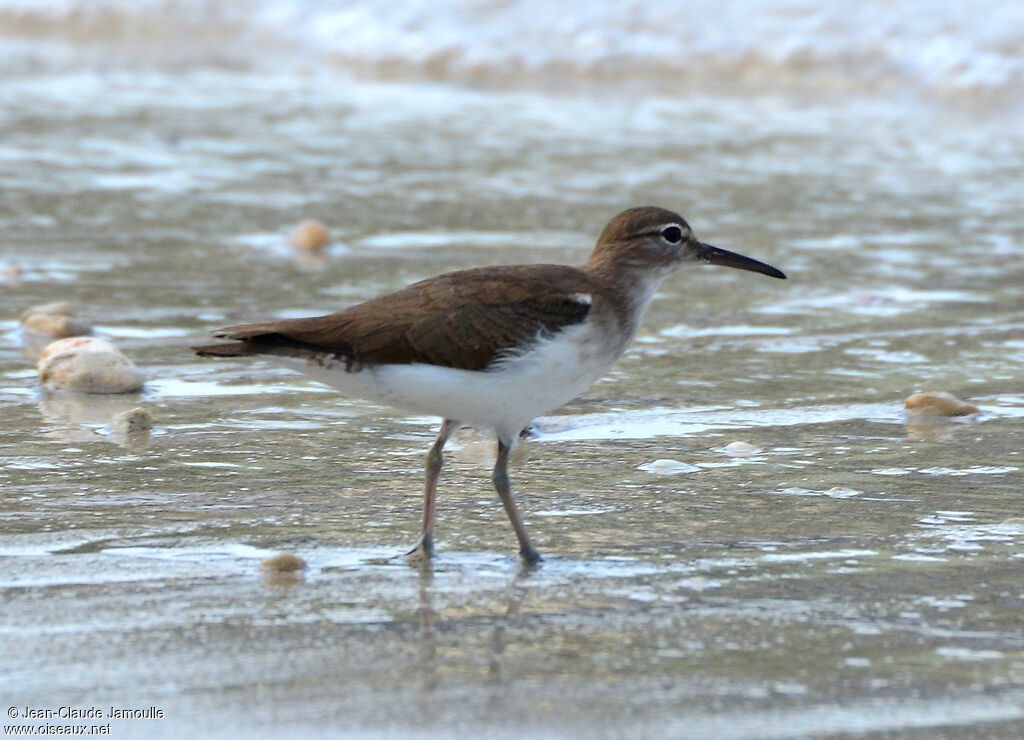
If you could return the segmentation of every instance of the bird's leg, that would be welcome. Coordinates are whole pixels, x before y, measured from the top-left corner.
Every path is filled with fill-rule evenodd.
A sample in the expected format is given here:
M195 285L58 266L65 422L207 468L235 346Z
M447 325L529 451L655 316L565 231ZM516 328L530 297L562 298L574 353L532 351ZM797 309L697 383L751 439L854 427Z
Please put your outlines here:
M532 565L542 561L541 557L531 541L513 500L507 471L509 454L511 450L513 440L506 440L499 437L497 458L493 473L493 483L518 538L521 556L526 563Z
M450 436L459 425L457 421L450 419L444 419L437 439L427 455L425 473L425 488L422 532L414 548L406 554L406 558L412 561L427 559L433 555L433 525L435 508L437 481L443 465L443 457L442 452L445 444Z

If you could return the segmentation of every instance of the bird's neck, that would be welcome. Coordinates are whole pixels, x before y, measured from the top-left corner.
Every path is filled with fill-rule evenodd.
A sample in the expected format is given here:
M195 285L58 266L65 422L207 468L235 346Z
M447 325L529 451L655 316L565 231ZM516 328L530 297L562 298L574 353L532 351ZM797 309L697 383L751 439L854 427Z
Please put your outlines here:
M661 282L673 270L666 267L597 260L593 258L582 268L600 289L600 296L609 320L613 320L624 335L626 344L632 341L644 314Z

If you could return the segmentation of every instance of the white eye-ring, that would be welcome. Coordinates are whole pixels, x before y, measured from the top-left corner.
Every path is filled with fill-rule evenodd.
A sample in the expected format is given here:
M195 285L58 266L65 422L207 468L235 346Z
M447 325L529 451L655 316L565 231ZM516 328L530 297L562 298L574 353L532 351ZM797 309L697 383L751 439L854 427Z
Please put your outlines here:
M677 245L683 241L684 235L683 229L679 225L671 224L663 228L660 233L663 239L670 244Z

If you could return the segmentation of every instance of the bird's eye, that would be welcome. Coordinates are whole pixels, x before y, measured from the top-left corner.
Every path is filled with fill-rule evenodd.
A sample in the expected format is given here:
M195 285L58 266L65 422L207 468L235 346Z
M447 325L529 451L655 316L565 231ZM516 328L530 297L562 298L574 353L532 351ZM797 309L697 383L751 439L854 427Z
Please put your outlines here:
M679 244L682 240L683 234L681 228L673 225L667 227L661 231L661 235L665 241L671 244Z

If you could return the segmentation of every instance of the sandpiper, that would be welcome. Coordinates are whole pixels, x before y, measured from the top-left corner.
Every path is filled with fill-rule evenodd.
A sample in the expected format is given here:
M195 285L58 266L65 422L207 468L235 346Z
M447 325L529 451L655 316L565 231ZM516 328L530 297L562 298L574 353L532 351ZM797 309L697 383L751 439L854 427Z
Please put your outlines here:
M233 342L193 347L198 355L221 357L264 356L305 373L343 393L413 412L442 417L439 436L427 455L422 533L408 557L419 560L433 555L433 524L437 483L445 443L459 426L471 426L497 435L497 455L492 481L518 538L522 559L531 564L541 560L513 500L507 469L510 451L532 419L566 404L602 376L629 346L654 292L665 277L684 265L701 263L738 268L784 279L784 273L762 262L700 242L682 216L660 207L637 207L620 212L604 228L587 263L581 267L546 264L483 267L444 274L328 315L228 327L214 331L214 336Z

